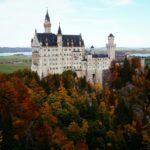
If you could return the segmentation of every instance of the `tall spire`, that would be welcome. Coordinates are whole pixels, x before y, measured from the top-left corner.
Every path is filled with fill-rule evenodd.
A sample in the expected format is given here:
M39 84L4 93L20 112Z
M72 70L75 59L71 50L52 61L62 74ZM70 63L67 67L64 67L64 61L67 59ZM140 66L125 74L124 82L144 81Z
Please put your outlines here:
M45 33L51 33L51 24L49 14L47 9L47 11L45 17L44 27L45 29Z
M47 8L47 12L45 16L45 20L50 21L49 12L48 14L48 10Z
M59 26L57 35L62 35L61 26L60 28L60 24L59 22Z
M59 22L59 26L57 36L57 45L60 47L62 47L63 43L62 34L60 24Z

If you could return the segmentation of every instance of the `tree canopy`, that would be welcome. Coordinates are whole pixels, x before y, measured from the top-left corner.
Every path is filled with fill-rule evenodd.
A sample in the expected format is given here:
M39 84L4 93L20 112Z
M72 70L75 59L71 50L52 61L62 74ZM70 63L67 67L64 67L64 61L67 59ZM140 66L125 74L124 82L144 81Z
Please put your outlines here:
M50 150L54 149L61 150L95 150L99 149L114 150L128 150L139 149L144 150L150 148L150 84L149 69L147 68L143 71L138 60L131 60L125 59L123 64L112 63L110 70L111 76L107 87L103 87L99 83L93 84L86 81L85 77L79 79L73 71L65 71L62 75L56 74L51 74L41 80L36 73L29 70L16 71L16 72L9 74L0 73L0 149L5 150Z

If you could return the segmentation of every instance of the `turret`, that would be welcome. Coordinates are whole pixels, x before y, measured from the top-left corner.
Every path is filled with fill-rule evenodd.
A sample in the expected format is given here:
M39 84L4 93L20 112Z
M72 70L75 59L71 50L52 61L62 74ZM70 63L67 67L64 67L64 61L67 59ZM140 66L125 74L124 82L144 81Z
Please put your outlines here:
M90 49L90 51L92 55L95 54L94 50L94 46L92 45Z
M37 30L35 28L35 33L34 37L31 41L31 45L32 49L34 47L39 47L40 45L40 43L37 36Z
M115 38L113 34L110 34L108 37L108 43L106 44L108 55L108 57L112 60L110 61L115 60L115 53L116 43L115 45L114 40Z
M51 24L49 14L47 9L47 12L45 16L44 29L45 27L45 33L51 33Z
M58 46L62 46L62 33L60 25L59 26L57 34L57 44Z

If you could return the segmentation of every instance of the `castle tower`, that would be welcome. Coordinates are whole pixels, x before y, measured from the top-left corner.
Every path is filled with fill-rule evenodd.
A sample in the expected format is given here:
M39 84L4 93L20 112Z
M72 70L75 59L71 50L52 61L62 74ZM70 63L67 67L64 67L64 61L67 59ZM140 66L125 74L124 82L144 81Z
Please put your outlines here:
M94 55L95 53L93 44L90 49L91 54Z
M108 37L108 43L106 44L108 55L108 57L112 60L110 61L115 60L115 53L116 43L115 45L114 40L115 38L113 34L110 34Z
M47 9L47 12L45 16L44 29L45 27L45 33L51 33L51 24L49 14Z
M57 44L58 46L62 46L62 33L60 25L59 26L57 34Z

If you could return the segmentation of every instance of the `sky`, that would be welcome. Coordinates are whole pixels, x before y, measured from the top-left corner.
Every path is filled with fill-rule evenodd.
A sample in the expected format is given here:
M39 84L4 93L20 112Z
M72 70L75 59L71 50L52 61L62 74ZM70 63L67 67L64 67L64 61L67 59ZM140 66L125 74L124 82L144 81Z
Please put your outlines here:
M31 47L31 39L34 35L35 29L37 29L37 32L44 32L44 28L43 25L45 16L47 9L48 9L52 25L52 33L57 33L58 27L60 21L61 28L63 34L81 34L84 40L87 47L93 45L96 47L104 47L107 42L107 36L111 33L113 33L115 37L115 42L118 47L150 47L150 0L0 0L0 47Z

